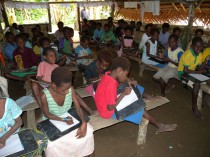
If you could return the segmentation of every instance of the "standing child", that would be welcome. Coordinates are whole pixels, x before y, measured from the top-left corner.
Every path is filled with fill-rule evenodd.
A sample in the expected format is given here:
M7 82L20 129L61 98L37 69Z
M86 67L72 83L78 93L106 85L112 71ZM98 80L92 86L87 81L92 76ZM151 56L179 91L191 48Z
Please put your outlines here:
M111 65L110 69L111 71L105 73L105 74L102 78L97 88L95 96L95 101L97 109L101 117L106 119L115 118L116 118L114 111L116 107L125 96L130 94L131 92L131 87L127 87L117 98L117 90L119 83L123 83L127 81L128 81L127 76L128 75L130 71L131 65L128 59L126 58L120 57L115 59L114 59ZM123 120L131 122L135 124L139 124L141 123L141 119L144 114L145 119L146 118L153 124L158 127L160 132L171 131L175 130L177 126L176 124L169 124L169 125L161 123L154 119L146 110L142 109L136 113L127 117ZM152 97L147 95L144 91L144 88L138 85L137 87L142 95L147 98Z
M168 91L172 88L174 88L174 85L170 85L170 79L175 78L179 79L178 78L177 71L177 67L180 60L182 53L183 55L183 51L178 45L178 36L177 36L173 34L169 36L169 46L168 51L163 59L166 62L168 62L168 66L167 64L164 68L159 69L159 71L153 76L155 80L156 81L160 84L161 88L161 92L162 96L165 96L166 90Z
M72 124L72 120L65 120L62 118L60 116L66 113L70 109L72 105L72 100L76 108L77 113L79 116L82 122L81 126L77 129L73 131L54 141L48 141L48 144L46 152L46 157L55 157L60 156L65 157L69 156L73 157L80 156L87 156L92 154L94 150L94 146L93 129L85 120L84 116L77 99L74 89L71 84L72 78L72 74L67 68L63 67L59 67L54 69L51 76L51 80L52 82L49 88L44 89L41 99L43 107L43 111L44 115L43 120L48 118L54 120L60 121L68 124Z
M182 79L182 75L185 74L201 74L206 73L207 69L206 71L205 67L208 63L209 58L208 56L202 64L202 56L203 44L203 40L199 37L194 37L192 41L192 45L190 49L185 51L180 60L178 68L178 75L180 79ZM197 118L201 118L201 114L198 109L197 105L197 101L200 88L200 83L191 83L190 87L191 86L193 88L192 93L192 110L194 114ZM208 81L207 84L210 84Z

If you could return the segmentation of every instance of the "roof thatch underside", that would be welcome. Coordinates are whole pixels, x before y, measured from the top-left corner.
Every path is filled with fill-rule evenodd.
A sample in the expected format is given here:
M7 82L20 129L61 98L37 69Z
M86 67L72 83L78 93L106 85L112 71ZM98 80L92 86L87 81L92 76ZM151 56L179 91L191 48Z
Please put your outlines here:
M159 16L155 16L150 12L145 12L144 15L144 22L147 23L151 23L162 24L163 22L167 22L174 25L179 24L186 24L188 20L189 12L189 4L185 3L174 3L160 2L160 14ZM198 1L197 5L195 4L194 24L197 25L201 25L206 26L210 25L210 1L202 1L199 3ZM123 3L118 2L118 6L119 4L119 9L116 13L115 16L118 18L122 18L128 20L136 20L134 21L140 20L140 6L138 6L138 9L125 9Z

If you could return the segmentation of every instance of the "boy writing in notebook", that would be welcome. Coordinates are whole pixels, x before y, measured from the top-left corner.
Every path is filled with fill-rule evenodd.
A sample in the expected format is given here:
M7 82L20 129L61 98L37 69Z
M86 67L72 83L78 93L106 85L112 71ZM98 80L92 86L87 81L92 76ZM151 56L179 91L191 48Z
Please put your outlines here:
M114 111L116 107L125 96L130 94L131 92L131 88L129 87L125 88L125 90L121 93L119 97L117 97L117 92L118 84L121 83L128 81L130 84L135 82L128 79L127 76L128 75L130 71L131 65L128 59L123 57L115 58L111 65L110 69L111 71L105 73L105 74L102 78L97 88L95 96L95 101L97 109L101 117L106 119L115 118L116 118ZM136 113L124 119L124 120L129 121L135 124L140 124L142 116L143 116L149 120L152 124L158 127L160 132L171 131L175 130L177 126L176 124L167 124L161 123L159 122L150 115L149 114L146 110L142 109ZM137 86L138 89L143 96L143 97L147 98L151 98L152 97L144 92L144 88L140 86Z

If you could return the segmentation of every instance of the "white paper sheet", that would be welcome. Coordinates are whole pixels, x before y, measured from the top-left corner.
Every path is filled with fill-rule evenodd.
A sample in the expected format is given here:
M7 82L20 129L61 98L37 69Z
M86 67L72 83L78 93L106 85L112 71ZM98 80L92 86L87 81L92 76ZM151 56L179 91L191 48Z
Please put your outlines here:
M117 106L116 109L119 111L130 105L132 103L138 100L138 98L133 89L132 90L130 94L125 96L120 102Z
M74 124L68 125L64 122L54 120L50 120L50 122L62 132L78 124L80 122L68 113L66 113L64 114L59 117L64 118L65 118L69 116L72 117L73 123Z
M6 144L6 146L4 148L0 149L0 156L3 157L13 154L20 151L24 150L24 147L23 147L18 134L15 134L11 136L7 139Z
M191 76L195 78L200 81L202 81L202 82L210 79L210 78L202 74L188 74Z

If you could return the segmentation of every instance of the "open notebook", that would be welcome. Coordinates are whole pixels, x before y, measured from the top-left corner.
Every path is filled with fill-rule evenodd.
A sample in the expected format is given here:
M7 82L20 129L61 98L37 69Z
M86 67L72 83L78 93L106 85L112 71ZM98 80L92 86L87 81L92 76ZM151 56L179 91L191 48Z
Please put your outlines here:
M78 123L79 125L79 121L73 117L73 116L68 113L66 113L62 115L59 117L64 118L70 116L68 117L72 117L73 123L74 124L68 125L64 122L53 120L49 120L52 124L62 132L68 130L68 129L73 127L77 125Z
M0 149L0 157L4 157L15 153L24 150L24 148L21 142L20 138L18 134L15 134L11 136L7 139L6 144L6 146L4 148Z

